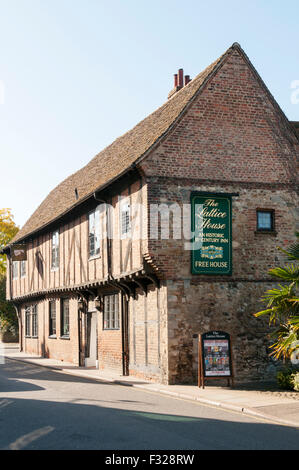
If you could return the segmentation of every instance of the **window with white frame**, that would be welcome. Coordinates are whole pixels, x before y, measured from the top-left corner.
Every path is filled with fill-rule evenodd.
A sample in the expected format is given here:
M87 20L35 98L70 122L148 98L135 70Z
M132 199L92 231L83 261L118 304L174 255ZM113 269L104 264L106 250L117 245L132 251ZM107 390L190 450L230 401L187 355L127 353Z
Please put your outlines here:
M121 236L122 238L126 238L130 233L131 229L131 221L130 208L130 204L127 202L122 202L120 208L120 216Z
M59 232L58 230L52 233L52 235L51 257L51 269L55 270L59 268Z
M32 337L38 337L38 318L37 309L37 305L33 305L31 308L32 324Z
M26 307L25 310L25 336L30 336L31 334L31 309L30 307Z
M119 298L118 294L113 294L111 295L105 295L104 298L104 306L103 325L103 329L119 329Z
M69 315L69 300L67 299L61 299L61 337L64 337L69 338L70 334Z
M13 261L12 264L12 279L16 279L18 278L19 270L19 262L17 261Z
M26 275L26 261L24 260L23 259L20 263L20 275L21 277L25 277Z
M100 226L100 211L98 207L97 209L89 213L89 256L90 258L99 256L100 252L101 227Z
M55 336L56 338L56 304L55 300L49 302L49 336Z
M25 336L30 337L38 337L38 315L37 306L36 304L31 306L27 306L25 309Z

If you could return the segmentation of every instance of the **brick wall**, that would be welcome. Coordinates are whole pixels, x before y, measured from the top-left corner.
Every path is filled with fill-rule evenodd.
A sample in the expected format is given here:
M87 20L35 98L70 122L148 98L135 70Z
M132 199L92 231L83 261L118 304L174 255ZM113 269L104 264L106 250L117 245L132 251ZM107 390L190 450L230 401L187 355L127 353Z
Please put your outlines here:
M233 276L217 276L191 275L191 252L184 249L184 239L150 240L148 249L150 258L159 269L166 283L168 306L168 326L169 382L194 382L196 378L196 343L193 338L193 333L202 333L211 329L221 329L231 333L237 380L254 380L268 377L273 371L274 365L268 357L266 334L268 327L266 323L253 317L254 313L262 308L259 299L263 292L271 286L267 273L269 268L282 264L284 259L277 246L285 247L295 240L294 233L298 224L298 197L295 192L296 164L296 140L283 117L255 76L252 70L238 51L234 51L165 139L142 165L147 178L149 204L177 204L182 209L184 204L189 204L191 191L205 191L215 193L238 193L238 197L233 197L232 219ZM275 210L275 234L256 233L256 208ZM181 215L181 224L190 221L190 216L185 219Z
M117 371L121 375L123 371L122 360L122 333L121 310L121 296L119 293L119 329L115 330L103 329L103 313L99 313L98 324L98 348L99 368L102 369Z
M60 323L60 299L56 297L50 297L44 300L36 302L29 302L23 305L22 304L23 333L23 342L24 352L32 354L51 358L67 362L71 362L78 365L79 358L78 337L78 332L77 299L73 297L69 297L69 310L70 332L69 339L61 338ZM36 304L37 305L38 319L38 338L25 337L25 307ZM57 330L56 337L49 337L49 300L56 302L56 320Z

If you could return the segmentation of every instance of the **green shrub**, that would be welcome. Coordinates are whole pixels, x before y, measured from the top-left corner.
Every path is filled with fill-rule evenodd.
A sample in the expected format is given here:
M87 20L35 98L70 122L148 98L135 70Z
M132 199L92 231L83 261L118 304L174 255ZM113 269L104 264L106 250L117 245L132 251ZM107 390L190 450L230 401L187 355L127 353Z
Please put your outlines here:
M294 372L292 375L291 381L292 381L293 388L294 390L299 392L299 370L298 372Z
M0 274L0 328L1 332L6 333L10 333L13 335L18 335L18 319L14 308L11 302L6 301L6 277Z
M293 386L292 375L294 374L294 370L290 368L288 368L283 370L282 370L277 373L276 378L279 386L283 389L289 390L293 390Z

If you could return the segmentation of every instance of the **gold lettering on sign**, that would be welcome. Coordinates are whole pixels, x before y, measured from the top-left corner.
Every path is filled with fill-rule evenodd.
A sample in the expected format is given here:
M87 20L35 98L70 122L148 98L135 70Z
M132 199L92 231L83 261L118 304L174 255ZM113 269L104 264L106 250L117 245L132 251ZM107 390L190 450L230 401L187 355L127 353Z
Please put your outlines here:
M220 210L218 208L219 203L212 199L206 199L203 209L198 211L196 215L197 219L197 228L200 232L204 229L208 229L225 230L227 225L224 223L215 223L210 219L217 218L222 218L222 219L227 217L227 212L223 212Z

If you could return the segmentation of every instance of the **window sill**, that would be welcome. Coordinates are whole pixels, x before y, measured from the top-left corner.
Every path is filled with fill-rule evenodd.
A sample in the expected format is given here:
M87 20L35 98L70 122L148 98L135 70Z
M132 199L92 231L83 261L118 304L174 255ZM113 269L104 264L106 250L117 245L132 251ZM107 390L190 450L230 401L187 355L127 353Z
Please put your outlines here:
M94 256L90 256L88 259L88 261L97 260L95 259L100 259L101 257L101 255L96 255Z
M57 336L55 335L49 335L48 338L51 339L57 339Z
M277 231L275 230L257 230L253 233L255 233L255 235L268 235L266 234L275 236L277 235Z
M60 336L59 339L66 340L70 340L70 336L64 335L62 336Z

